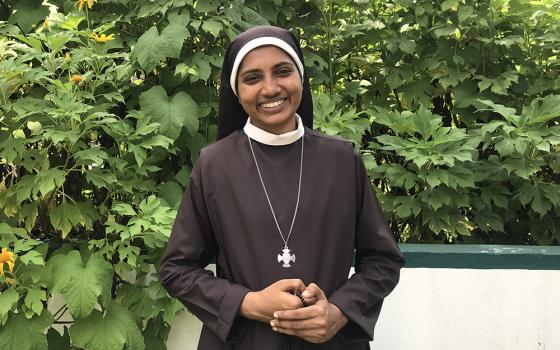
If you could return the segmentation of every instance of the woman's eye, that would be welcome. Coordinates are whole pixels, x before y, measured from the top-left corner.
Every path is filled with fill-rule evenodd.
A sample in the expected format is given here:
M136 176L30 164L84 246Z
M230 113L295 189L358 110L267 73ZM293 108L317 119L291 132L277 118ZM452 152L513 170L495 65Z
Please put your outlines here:
M283 68L285 69L280 69L277 74L280 76L289 76L293 71L294 70L287 68Z
M248 75L243 78L243 82L249 84L257 82L260 78L260 76L255 74L251 74L253 75Z

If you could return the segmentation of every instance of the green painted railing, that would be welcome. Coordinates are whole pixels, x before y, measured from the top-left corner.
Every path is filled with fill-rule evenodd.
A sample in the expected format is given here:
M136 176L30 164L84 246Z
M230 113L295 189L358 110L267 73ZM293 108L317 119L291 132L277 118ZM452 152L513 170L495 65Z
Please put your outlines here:
M517 246L495 245L449 245L427 244L401 244L400 247L406 259L406 267L411 268L453 268L476 269L518 269L541 270L560 270L560 246Z

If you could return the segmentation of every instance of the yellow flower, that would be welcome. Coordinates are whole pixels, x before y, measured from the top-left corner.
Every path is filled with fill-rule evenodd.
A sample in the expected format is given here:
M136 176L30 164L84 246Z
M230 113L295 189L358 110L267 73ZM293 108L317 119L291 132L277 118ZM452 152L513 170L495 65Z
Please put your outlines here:
M72 75L70 79L74 84L79 84L83 79L81 75L75 74L77 75Z
M107 36L108 35L104 34L99 35L95 33L90 36L90 37L96 41L98 43L105 43L111 40L114 40L114 33Z
M0 275L4 276L4 263L7 263L9 271L12 272L14 267L15 260L13 254L13 253L8 251L7 248L2 248L2 250L0 256Z
M71 61L71 54L70 52L66 52L65 55L65 61L68 63L72 62Z
M98 0L79 0L75 2L75 6L80 10L86 6L87 4L87 8L92 9L93 4Z
M46 18L43 23L43 28L47 29L49 27L49 23L48 18Z

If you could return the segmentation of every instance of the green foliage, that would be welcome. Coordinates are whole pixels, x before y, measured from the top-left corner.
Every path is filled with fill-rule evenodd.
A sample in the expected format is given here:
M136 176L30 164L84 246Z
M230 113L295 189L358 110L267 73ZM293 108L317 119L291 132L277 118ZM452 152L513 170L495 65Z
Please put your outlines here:
M52 323L52 315L46 310L44 310L41 316L29 319L20 314L11 314L5 324L0 329L0 346L4 349L40 350L46 350L48 347L47 338L44 332Z
M49 276L48 287L49 291L61 293L64 297L65 302L72 316L77 319L86 317L91 313L97 303L100 302L99 298L102 294L105 296L102 304L106 303L109 298L113 272L111 265L103 259L99 253L94 253L87 259L87 263L84 264L79 252L72 251L65 255L61 254L57 255L50 259L47 265L47 272Z
M177 139L184 125L191 136L196 134L199 124L197 113L197 105L189 95L185 92L181 91L171 98L168 97L163 86L154 86L149 90L140 95L139 100L142 111L151 116L157 122L161 124L159 129L161 134L167 136L173 140Z
M183 44L189 33L186 27L186 23L180 23L178 16L174 17L169 17L177 19L172 22L159 34L156 26L152 26L149 30L140 36L131 53L131 58L135 59L139 63L140 67L146 71L151 71L157 66L160 61L166 58L179 58Z
M141 350L145 348L143 338L132 314L122 307L115 303L111 303L103 313L96 310L87 317L76 321L70 328L70 336L74 344L80 347L93 350Z
M192 167L202 147L215 139L219 75L225 49L235 34L254 25L272 23L299 33L314 94L315 127L324 132L353 141L361 153L393 230L403 242L558 244L560 237L560 60L560 13L554 1L401 1L207 0L99 1L79 9L74 1L51 0L52 8L35 0L1 2L0 6L0 244L15 255L15 268L0 277L0 349L164 349L171 323L183 305L168 297L155 272ZM62 299L61 309L51 310L46 303ZM60 334L55 328L68 321Z

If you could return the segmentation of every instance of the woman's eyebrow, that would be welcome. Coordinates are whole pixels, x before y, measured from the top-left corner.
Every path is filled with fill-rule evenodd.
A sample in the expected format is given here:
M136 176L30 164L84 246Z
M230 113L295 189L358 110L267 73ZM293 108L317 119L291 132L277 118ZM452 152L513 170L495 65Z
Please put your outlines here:
M289 61L284 61L282 62L281 62L273 66L273 68L278 68L282 66L292 66L292 67L296 65L293 62Z
M282 66L294 66L294 63L289 61L284 61L276 64L272 67L273 69L278 68ZM253 69L241 72L240 75L243 76L247 74L254 73L258 73L262 71L262 69L256 68L257 69Z

